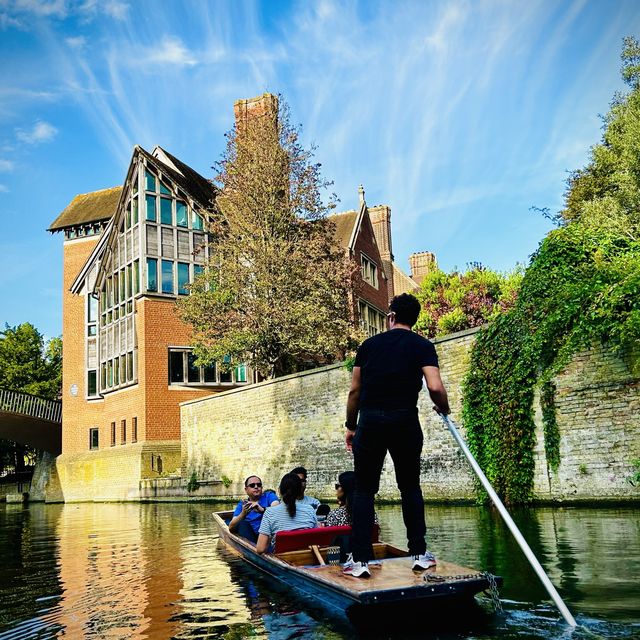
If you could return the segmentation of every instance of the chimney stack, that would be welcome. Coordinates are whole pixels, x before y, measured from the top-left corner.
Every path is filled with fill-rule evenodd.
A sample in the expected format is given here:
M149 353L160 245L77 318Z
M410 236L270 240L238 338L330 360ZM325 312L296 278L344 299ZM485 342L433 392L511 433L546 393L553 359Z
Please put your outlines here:
M268 115L277 116L279 105L278 97L269 93L265 93L254 98L237 100L234 104L234 113L237 126L246 121L250 118Z
M391 236L391 210L389 206L383 205L378 205L373 207L368 208L369 215L371 220L377 245L382 259L388 261L393 261L392 243Z
M411 278L419 285L427 274L437 268L437 263L435 255L434 253L425 251L425 252L414 253L409 256L410 269L411 273Z

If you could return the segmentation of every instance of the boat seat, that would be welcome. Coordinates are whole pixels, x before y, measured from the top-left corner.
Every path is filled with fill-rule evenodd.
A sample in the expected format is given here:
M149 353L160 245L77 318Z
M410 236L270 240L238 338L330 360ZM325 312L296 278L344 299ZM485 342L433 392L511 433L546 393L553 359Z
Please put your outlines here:
M352 526L331 526L327 527L321 527L278 532L275 537L275 548L274 552L276 554L303 549L308 549L310 545L324 546L328 546L334 543L335 539L340 536L351 535L352 530ZM379 525L374 525L372 532L372 542L379 542Z

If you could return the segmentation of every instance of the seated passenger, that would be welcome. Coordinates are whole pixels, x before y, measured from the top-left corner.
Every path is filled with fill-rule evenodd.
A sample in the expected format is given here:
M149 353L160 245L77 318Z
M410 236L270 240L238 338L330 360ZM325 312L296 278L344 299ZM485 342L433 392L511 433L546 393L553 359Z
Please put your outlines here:
M248 497L240 501L234 510L233 517L229 524L229 531L241 536L251 541L256 544L258 537L258 531L264 514L267 507L271 507L280 504L277 495L272 491L263 492L262 480L258 477L253 475L246 478L244 485L245 491Z
M337 509L331 511L328 515L325 522L325 526L339 526L352 525L352 512L353 496L355 488L355 472L351 471L342 472L338 477L338 481L335 486L336 492L336 496L339 505ZM378 513L374 511L374 520L375 524L379 525Z
M266 511L259 528L259 534L256 549L260 555L268 551L275 545L275 537L278 531L288 531L298 529L314 528L318 526L316 515L313 507L298 500L302 490L302 483L300 477L293 473L288 473L282 478L279 489L282 502Z
M320 506L320 502L317 498L305 495L306 488L307 482L307 478L308 472L304 467L300 466L293 469L290 473L298 475L302 482L302 490L298 500L304 504L311 505L315 510Z

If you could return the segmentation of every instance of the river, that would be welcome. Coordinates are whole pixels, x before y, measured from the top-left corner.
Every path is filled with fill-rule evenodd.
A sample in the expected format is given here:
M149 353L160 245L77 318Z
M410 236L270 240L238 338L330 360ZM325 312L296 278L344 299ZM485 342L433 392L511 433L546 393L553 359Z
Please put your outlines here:
M493 615L488 599L473 611L458 616L416 615L414 620L386 620L387 624L354 627L348 620L261 574L220 548L210 513L217 505L197 503L165 504L0 505L0 638L210 638L233 640L244 638L294 639L392 638L546 639L569 638L568 631L508 530L491 509L468 506L427 506L430 549L444 559L504 576L505 583L500 593L505 615ZM531 508L514 511L514 518L580 625L571 638L640 638L640 508ZM382 538L404 547L404 530L399 506L379 506Z

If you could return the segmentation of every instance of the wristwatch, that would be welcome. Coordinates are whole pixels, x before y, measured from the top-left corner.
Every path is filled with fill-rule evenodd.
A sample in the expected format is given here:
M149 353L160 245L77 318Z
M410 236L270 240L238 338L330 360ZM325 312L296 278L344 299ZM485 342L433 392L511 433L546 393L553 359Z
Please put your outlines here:
M344 426L347 429L351 431L356 431L356 426L358 425L350 425L348 421L345 421Z

